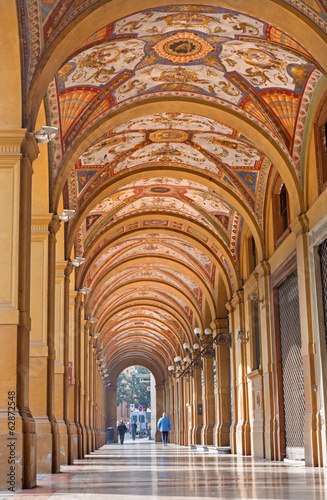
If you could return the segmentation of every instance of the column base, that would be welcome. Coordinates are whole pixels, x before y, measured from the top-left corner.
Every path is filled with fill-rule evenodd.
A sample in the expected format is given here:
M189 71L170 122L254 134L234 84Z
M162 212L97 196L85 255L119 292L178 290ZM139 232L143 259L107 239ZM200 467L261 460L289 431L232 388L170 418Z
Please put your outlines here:
M60 449L60 465L67 465L68 463L68 431L66 423L62 420L57 420L59 437Z
M68 465L72 465L74 464L74 460L78 458L78 437L76 425L74 423L69 425L68 430Z
M213 445L213 425L209 425L207 426L203 426L201 430L201 444L205 446L206 445Z
M46 416L41 417L34 417L35 422L36 440L36 447L37 451L36 458L36 462L37 474L41 474L52 473L52 456L53 452L52 447L52 439L51 424Z
M240 455L250 455L251 453L251 446L250 431L249 424L247 423L239 422L236 426L236 453Z
M214 446L219 447L229 447L230 445L230 425L228 424L218 424L214 426L213 437L213 442Z

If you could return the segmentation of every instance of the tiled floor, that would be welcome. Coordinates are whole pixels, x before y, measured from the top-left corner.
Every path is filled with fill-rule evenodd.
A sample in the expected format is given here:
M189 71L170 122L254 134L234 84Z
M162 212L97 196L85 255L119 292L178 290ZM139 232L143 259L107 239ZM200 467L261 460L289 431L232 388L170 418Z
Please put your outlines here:
M147 500L158 499L162 500L219 499L262 499L266 500L279 499L310 500L327 499L327 470L321 469L306 468L302 465L280 463L230 455L219 455L215 452L170 445L166 447L147 439L132 441L128 439L123 445L117 444L108 445L82 460L78 460L74 466L66 466L62 468L62 473L41 478L36 489L17 492L10 498L14 500L26 499L31 500L56 499L133 500Z

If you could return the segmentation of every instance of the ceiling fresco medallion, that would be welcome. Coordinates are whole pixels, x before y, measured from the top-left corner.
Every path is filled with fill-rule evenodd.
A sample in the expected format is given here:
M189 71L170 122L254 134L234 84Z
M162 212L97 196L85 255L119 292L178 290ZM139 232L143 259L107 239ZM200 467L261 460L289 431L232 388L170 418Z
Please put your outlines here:
M158 130L153 132L149 134L149 139L153 142L183 142L187 140L189 136L190 135L186 132L181 130L171 129L167 129L163 130Z
M206 56L211 52L215 50L213 46L211 45L201 37L194 33L190 32L180 32L172 35L156 44L153 49L157 54L160 57L176 63L188 63Z

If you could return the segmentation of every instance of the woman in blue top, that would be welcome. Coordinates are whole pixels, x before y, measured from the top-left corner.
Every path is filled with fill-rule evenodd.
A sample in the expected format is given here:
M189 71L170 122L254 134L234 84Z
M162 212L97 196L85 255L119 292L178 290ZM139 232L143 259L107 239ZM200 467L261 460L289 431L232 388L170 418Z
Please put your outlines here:
M167 417L165 413L164 412L162 416L159 420L157 426L158 430L161 431L162 435L162 441L165 447L166 445L167 447L168 440L168 436L169 430L170 432L172 428L170 419Z

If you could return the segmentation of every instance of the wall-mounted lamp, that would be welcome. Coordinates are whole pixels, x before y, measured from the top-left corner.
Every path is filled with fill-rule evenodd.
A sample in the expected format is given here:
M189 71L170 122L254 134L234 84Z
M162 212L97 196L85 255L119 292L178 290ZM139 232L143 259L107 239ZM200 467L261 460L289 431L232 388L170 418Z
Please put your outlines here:
M78 267L85 262L85 258L81 257L76 257L76 258L71 261L71 262L74 267Z
M43 143L45 144L50 142L59 134L59 130L57 127L49 126L42 126L42 128L38 131L34 132L35 140L36 138L37 143Z
M213 344L224 346L225 345L230 345L231 339L231 335L227 332L221 332L217 333L215 337L212 337L212 332L211 328L206 328L203 334L201 329L197 327L194 329L194 333L199 341L201 348L201 356L205 358L210 358L214 356L214 351Z
M249 300L254 301L252 302L263 303L264 301L264 299L260 299L259 300L258 295L257 293L253 293L250 297L249 295Z
M242 331L238 331L237 340L239 340L242 344L246 344L249 340L249 335L245 336L244 332Z
M66 222L68 221L75 215L76 211L74 210L64 209L62 213L58 214L60 222Z
M85 295L90 292L91 292L92 289L87 287L83 287L83 288L79 290L80 293L84 295Z

